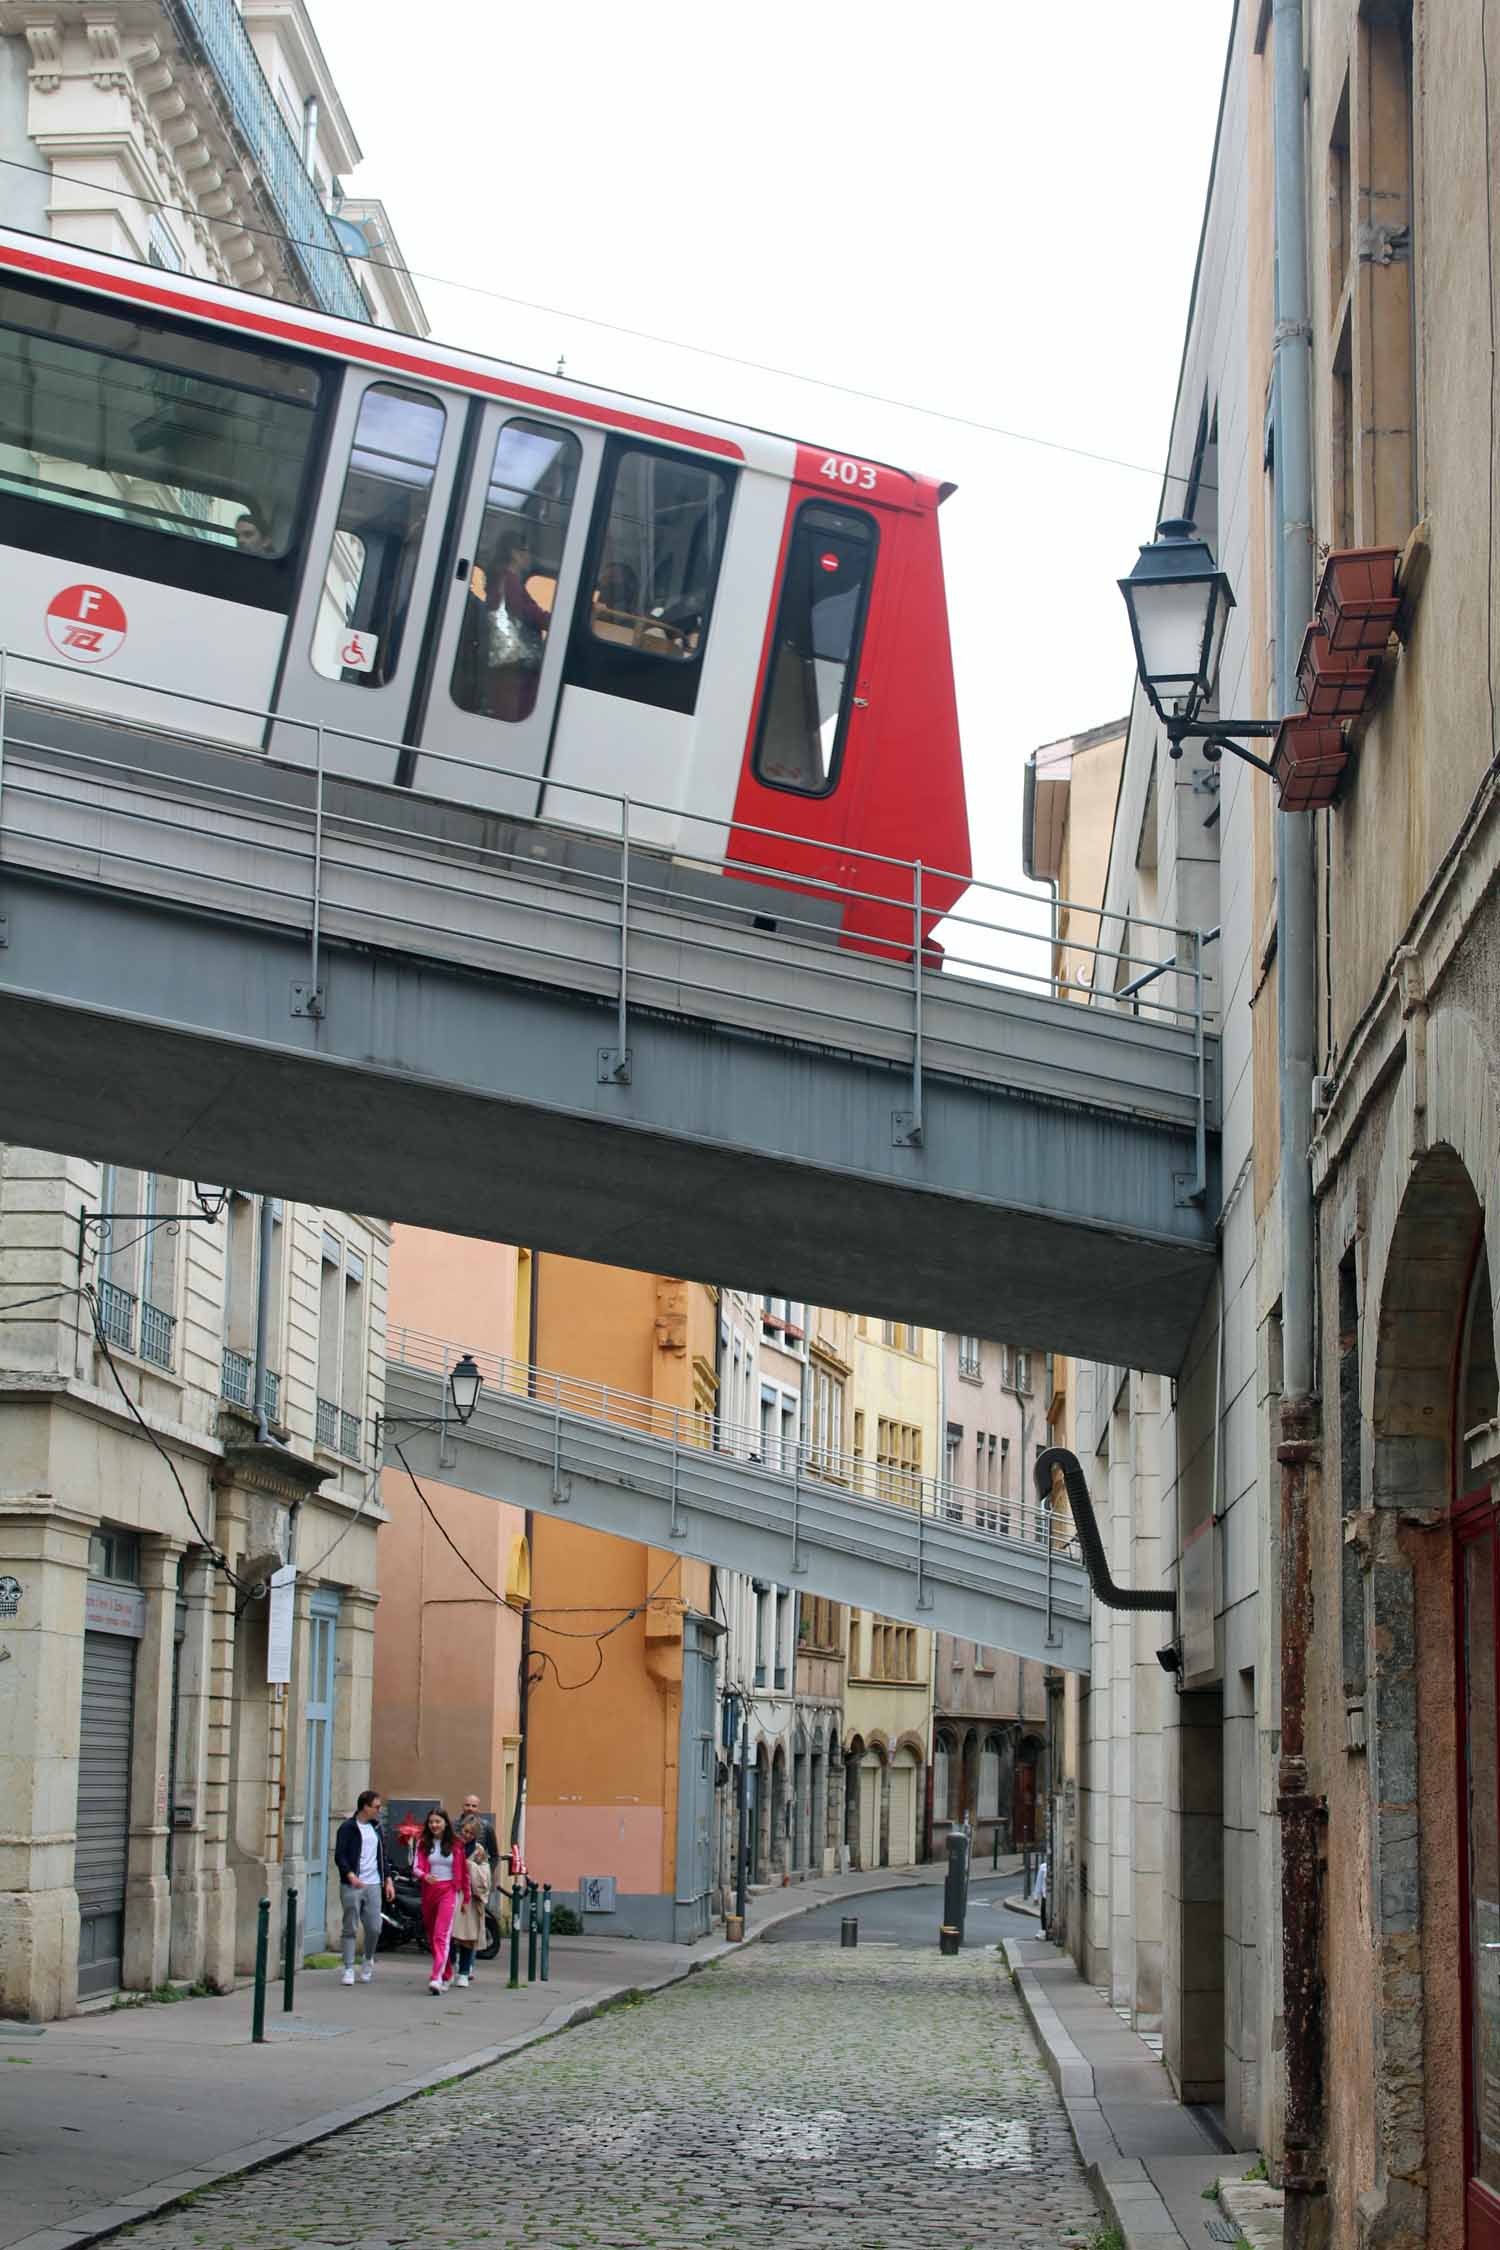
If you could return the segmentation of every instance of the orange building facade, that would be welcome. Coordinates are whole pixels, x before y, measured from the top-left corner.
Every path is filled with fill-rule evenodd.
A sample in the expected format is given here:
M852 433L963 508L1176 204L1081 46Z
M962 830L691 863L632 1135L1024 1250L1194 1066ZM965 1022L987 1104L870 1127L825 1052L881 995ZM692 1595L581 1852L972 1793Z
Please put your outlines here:
M585 1925L618 1933L688 1941L710 1928L715 1791L715 1652L720 1630L713 1617L711 1571L708 1565L551 1519L534 1523L532 1552L533 1654L528 1726L527 1856L531 1871L571 1902L585 1877L614 1877L614 1909ZM610 1387L610 1417L641 1427L643 1401L710 1443L715 1399L716 1292L702 1285L548 1255L537 1260L535 1360L542 1367Z
M420 1495L400 1469L386 1471L375 1661L374 1780L389 1798L456 1803L475 1790L507 1835L520 1789L527 1870L561 1901L583 1908L586 1928L688 1942L711 1926L716 1787L722 1786L715 1744L716 1625L709 1566L547 1517L529 1526L531 1613L526 1685L521 1685L522 1615L484 1589L504 1591L516 1545L529 1531L521 1510L424 1479ZM631 1427L671 1426L711 1444L716 1395L717 1292L697 1284L398 1227L391 1263L391 1323L609 1388L608 1413Z
M388 1518L381 1532L375 1639L371 1779L389 1801L460 1806L466 1793L477 1793L501 1834L507 1836L520 1778L520 1614L496 1602L480 1581L503 1591L514 1543L525 1534L522 1511L426 1478L420 1495L398 1467L381 1476L381 1501ZM464 1348L509 1356L515 1351L520 1257L509 1247L398 1225L390 1249L389 1326L457 1342Z

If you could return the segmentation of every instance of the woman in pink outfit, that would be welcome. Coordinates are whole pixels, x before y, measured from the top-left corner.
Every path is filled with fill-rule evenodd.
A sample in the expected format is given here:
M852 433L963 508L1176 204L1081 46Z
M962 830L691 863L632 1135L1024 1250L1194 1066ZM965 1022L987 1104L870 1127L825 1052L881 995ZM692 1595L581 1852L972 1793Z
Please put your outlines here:
M456 1838L447 1810L435 1806L428 1814L415 1855L415 1872L422 1886L422 1909L432 1957L431 1992L442 1993L454 1916L461 1903L466 1903L470 1895L469 1867L463 1844Z

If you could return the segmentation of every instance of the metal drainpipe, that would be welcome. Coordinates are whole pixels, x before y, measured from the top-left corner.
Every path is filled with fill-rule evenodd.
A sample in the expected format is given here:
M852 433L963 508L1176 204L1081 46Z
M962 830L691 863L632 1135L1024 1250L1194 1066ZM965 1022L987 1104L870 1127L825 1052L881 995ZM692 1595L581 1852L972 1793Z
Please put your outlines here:
M525 1809L528 1774L528 1759L531 1634L531 1602L534 1590L529 1588L527 1601L522 1610L518 1670L518 1738L516 1794L511 1823L510 1844L524 1851ZM529 1265L527 1396L536 1396L537 1387L539 1300L539 1250L531 1249ZM525 1511L524 1530L529 1568L533 1560L534 1516L532 1510Z
M1280 1092L1283 1387L1279 1460L1282 1558L1281 1621L1281 1722L1278 1807L1281 1822L1284 2046L1286 2081L1284 2183L1289 2247L1306 2242L1326 2179L1322 2149L1322 1987L1320 1965L1320 1806L1309 1787L1305 1733L1308 1651L1311 1635L1309 1511L1317 1488L1320 1428L1314 1363L1315 1277L1314 1210L1308 1152L1315 1034L1316 892L1313 823L1302 816L1281 814L1276 819L1278 896L1277 962ZM1311 481L1311 341L1308 281L1302 0L1273 0L1273 112L1276 276L1275 333L1279 607L1277 651L1278 709L1294 708L1293 666L1313 600L1314 542Z
M272 1444L267 1413L268 1379L267 1361L273 1237L272 1233L271 1198L261 1194L257 1201L259 1235L256 1310L254 1392L257 1444Z

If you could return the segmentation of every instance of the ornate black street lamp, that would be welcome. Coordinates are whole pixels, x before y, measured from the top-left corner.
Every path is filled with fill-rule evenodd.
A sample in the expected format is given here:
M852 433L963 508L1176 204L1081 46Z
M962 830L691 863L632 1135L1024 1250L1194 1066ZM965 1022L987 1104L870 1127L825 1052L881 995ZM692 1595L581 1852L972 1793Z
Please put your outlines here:
M1268 774L1273 769L1231 736L1274 737L1281 726L1279 720L1202 720L1198 713L1213 696L1233 594L1230 582L1190 520L1164 519L1153 542L1141 548L1136 565L1120 585L1129 615L1140 681L1168 736L1171 757L1180 758L1185 740L1201 740L1210 760L1227 751Z

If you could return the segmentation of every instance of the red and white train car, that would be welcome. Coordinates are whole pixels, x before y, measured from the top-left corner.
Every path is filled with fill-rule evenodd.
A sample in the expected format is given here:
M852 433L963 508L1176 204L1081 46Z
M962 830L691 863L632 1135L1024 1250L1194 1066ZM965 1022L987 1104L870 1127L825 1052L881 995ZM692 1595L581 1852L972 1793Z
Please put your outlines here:
M924 891L926 927L955 902L971 864L936 511L948 488L897 469L0 229L0 631L10 688L308 763L321 753L327 771L533 820L618 832L618 810L590 792L630 797L632 836L667 853L910 899L911 875L863 852L944 869ZM911 922L868 907L845 914L843 935L895 934Z

